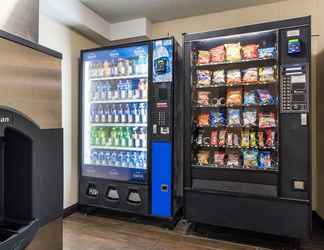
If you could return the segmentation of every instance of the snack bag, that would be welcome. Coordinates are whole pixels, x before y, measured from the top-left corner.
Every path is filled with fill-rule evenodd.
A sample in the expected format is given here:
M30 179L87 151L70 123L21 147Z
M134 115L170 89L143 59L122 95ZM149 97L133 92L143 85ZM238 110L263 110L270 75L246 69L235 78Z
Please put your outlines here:
M224 111L218 111L216 112L211 112L210 115L210 123L211 127L214 127L225 126L226 121L225 116L225 115Z
M225 84L225 70L217 70L213 72L212 84L213 83L215 85Z
M229 106L241 105L242 103L242 89L240 88L236 88L238 89L228 89L227 94L226 104Z
M213 130L211 133L210 145L211 144L213 146L217 146L218 144L218 132L217 130Z
M249 68L245 70L243 70L243 77L242 81L245 83L256 83L258 80L258 69L256 68Z
M200 65L205 64L209 64L210 62L210 55L209 51L205 51L201 50L199 51L198 52L198 59L197 64Z
M276 135L275 131L270 130L272 129L268 129L265 131L266 135L266 143L265 143L267 147L274 147L275 143L275 135Z
M265 144L264 143L264 132L263 131L259 131L258 134L258 144L260 148L263 148Z
M259 104L262 105L274 104L274 97L270 94L269 90L265 89L258 89L257 92L258 96Z
M244 105L248 106L249 105L256 105L257 103L256 99L256 95L255 91L251 90L252 91L246 91L244 94Z
M205 91L201 91L197 93L197 102L198 106L209 106L210 102L209 103L210 97L209 97L211 93L212 92Z
M256 132L250 132L250 147L257 147L257 145Z
M199 151L197 155L197 160L199 165L208 165L209 163L209 151Z
M196 141L196 144L199 146L203 144L203 131L199 131Z
M218 166L224 166L224 162L225 154L224 152L220 152L216 151L214 154L214 164Z
M259 167L261 169L271 169L272 167L272 165L271 152L265 151L261 152L260 151L259 162L260 160Z
M246 148L248 148L250 145L250 134L248 130L244 130L246 131L242 131L241 136L241 147Z
M240 155L237 153L229 153L228 155L227 166L231 168L239 167L240 163Z
M259 127L262 128L271 128L276 127L276 120L274 111L269 113L259 113Z
M244 168L257 168L258 166L258 151L256 150L247 150L243 151L243 164Z
M276 48L274 47L270 47L266 48L259 48L258 50L259 58L262 59L271 58L275 58L276 56Z
M219 136L218 145L221 146L225 146L226 142L226 130L222 130L219 132Z
M228 121L227 125L230 126L239 126L241 125L240 118L240 109L229 109L227 110L228 114L227 115Z
M226 145L230 147L233 146L233 133L229 132L228 134L227 132L227 140Z
M234 132L233 139L233 146L236 147L240 147L239 135L235 133Z
M227 84L232 85L241 83L242 81L241 71L239 69L235 69L233 70L228 70L227 73Z
M259 68L259 80L262 82L271 82L276 80L275 75L275 67L269 66L267 67L263 67Z
M257 44L248 44L250 45L243 46L242 49L242 58L245 60L254 59L258 58L258 51L259 45Z
M211 63L215 63L224 62L225 60L226 53L225 50L225 46L223 45L219 45L221 46L218 46L214 48L210 49L209 54L210 52L210 61Z
M226 60L229 61L240 61L241 59L241 44L239 43L234 43L230 44L226 44L224 45L226 49Z
M243 114L243 126L248 127L252 126L256 126L257 124L257 112L255 111L244 111Z
M207 113L202 113L198 115L198 126L201 127L209 126L209 114Z
M206 87L210 86L211 82L211 72L207 70L198 70L197 73L197 86L200 87Z

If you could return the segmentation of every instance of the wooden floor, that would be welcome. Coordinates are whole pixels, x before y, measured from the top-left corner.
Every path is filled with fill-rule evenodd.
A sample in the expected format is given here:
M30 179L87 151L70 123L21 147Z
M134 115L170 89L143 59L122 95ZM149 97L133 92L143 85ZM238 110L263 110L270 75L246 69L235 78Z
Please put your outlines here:
M85 216L77 213L69 217L64 220L64 240L64 250L264 250L267 248L234 243L201 237L194 235L188 234L188 225L182 222L178 223L177 227L172 231L153 225L145 225L140 223L104 217L92 216ZM324 235L318 234L318 240L303 243L302 250L324 250Z

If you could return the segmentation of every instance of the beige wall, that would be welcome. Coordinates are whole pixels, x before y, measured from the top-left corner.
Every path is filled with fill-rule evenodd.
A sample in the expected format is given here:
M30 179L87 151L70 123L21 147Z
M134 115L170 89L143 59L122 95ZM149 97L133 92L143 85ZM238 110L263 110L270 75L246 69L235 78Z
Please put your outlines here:
M78 79L79 70L78 65L79 61L80 50L90 48L97 47L97 45L63 25L59 24L44 16L40 16L40 44L55 50L63 54L62 67L62 104L63 106L62 117L64 132L64 208L68 207L77 203L78 201L78 91L79 77Z
M317 156L315 148L317 141L317 136L315 132L317 120L315 116L316 112L316 93L318 78L320 72L316 73L317 62L323 62L324 52L324 31L322 27L324 27L324 17L321 17L324 4L323 0L289 0L281 2L253 7L251 7L211 14L175 20L153 24L152 31L153 39L170 35L174 36L181 44L182 40L182 33L200 32L227 28L264 22L312 15L312 45L313 86L312 90L313 120L312 131L313 151L312 155L313 183L313 208L319 211L324 219L324 198L320 199L321 194L316 190L324 189L324 169L317 164ZM324 79L323 74L320 79Z

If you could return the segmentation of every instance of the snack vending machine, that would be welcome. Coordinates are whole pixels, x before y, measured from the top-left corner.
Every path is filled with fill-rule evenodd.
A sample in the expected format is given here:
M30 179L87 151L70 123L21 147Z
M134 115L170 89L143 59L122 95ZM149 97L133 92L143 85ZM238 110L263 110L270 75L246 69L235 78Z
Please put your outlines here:
M79 203L85 206L105 208L119 211L164 218L173 218L181 205L181 194L178 188L181 176L181 155L182 136L177 134L177 130L181 131L182 122L180 109L181 99L173 98L181 87L176 72L179 61L178 46L173 38L163 39L83 51L81 55L82 60L81 105L81 158Z
M311 228L311 181L310 142L310 41L311 33L309 17L254 25L213 32L189 34L184 34L185 66L185 105L192 108L185 113L185 185L184 194L186 219L195 222L296 238L304 238L309 236Z

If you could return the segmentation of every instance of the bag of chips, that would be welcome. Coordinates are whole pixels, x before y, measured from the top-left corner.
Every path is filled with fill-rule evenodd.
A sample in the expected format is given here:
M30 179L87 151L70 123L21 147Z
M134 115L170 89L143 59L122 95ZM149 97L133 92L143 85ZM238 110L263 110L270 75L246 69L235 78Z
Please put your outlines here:
M250 147L257 147L257 145L256 132L250 132Z
M197 94L197 102L198 106L209 106L210 104L210 96L211 92L205 91L199 91Z
M218 132L217 130L213 130L211 133L210 145L211 144L213 146L217 146L218 144Z
M232 127L236 126L240 126L241 125L240 116L240 109L228 109L227 112L228 112L227 115L228 121L227 125Z
M225 60L226 53L225 50L225 46L223 45L219 45L221 46L218 46L214 48L210 49L209 54L210 52L210 61L211 63L215 63L224 62Z
M257 168L258 166L258 151L256 150L247 150L243 151L243 164L244 168Z
M275 58L276 56L276 48L274 47L269 47L267 48L259 48L258 51L259 57L260 59Z
M230 44L226 44L224 45L226 49L226 60L229 61L240 61L241 59L241 44L239 43L234 43Z
M209 126L209 113L202 113L198 115L198 126L200 127L204 127Z
M210 62L210 55L209 51L205 51L202 50L198 51L198 59L197 63L198 65L209 64Z
M213 72L213 75L212 82L214 85L218 85L225 84L225 70L217 70Z
M241 147L244 148L248 148L250 145L250 134L248 130L244 130L243 132L242 130L241 137Z
M210 123L211 127L216 127L225 126L226 122L225 115L224 111L219 111L215 112L211 112L210 115Z
M267 66L269 67L263 67L259 68L259 80L262 82L272 82L276 80L275 73L275 67Z
M233 139L233 146L236 147L240 147L239 135L235 133L234 132Z
M265 151L261 152L260 151L259 159L260 163L259 164L259 168L262 169L271 169L272 167L272 165L271 152Z
M251 91L246 91L244 94L244 105L248 106L251 105L256 105L257 103L256 98L256 94L254 90L249 90Z
M210 86L211 82L211 72L207 70L198 70L197 73L197 86L200 87L206 87Z
M275 135L276 135L275 131L270 130L272 129L268 129L265 131L266 135L266 143L265 143L267 147L274 147L275 145Z
M225 154L224 152L220 152L216 151L214 154L214 164L221 167L222 166L224 166L224 162Z
M269 90L265 89L258 89L257 91L259 103L261 105L265 105L274 104L274 97L271 95Z
M259 45L257 44L248 44L250 45L243 46L242 49L242 58L245 60L255 59L258 58L258 51Z
M233 145L233 133L232 132L228 132L227 135L227 140L226 145L230 147L234 146Z
M241 71L238 69L234 69L236 70L228 70L227 73L227 84L232 85L241 83L242 81Z
M257 124L257 112L255 111L244 111L243 114L243 126L247 127L256 126Z
M225 146L226 142L226 130L222 130L219 132L219 136L218 145L221 146Z
M243 104L242 103L242 90L241 88L238 88L234 89L228 89L227 94L226 104L229 106L234 106Z
M239 167L240 163L240 155L237 153L229 153L228 156L227 162L227 166L231 168Z
M256 68L249 68L244 70L243 71L243 77L242 81L245 83L256 83L258 80L258 69Z
M271 113L259 113L259 128L272 128L276 127L276 117L274 112L269 112Z
M199 165L208 165L209 163L209 151L199 151L197 155L197 160Z
M265 144L264 143L264 132L263 131L259 131L258 134L258 144L260 148L263 148Z

